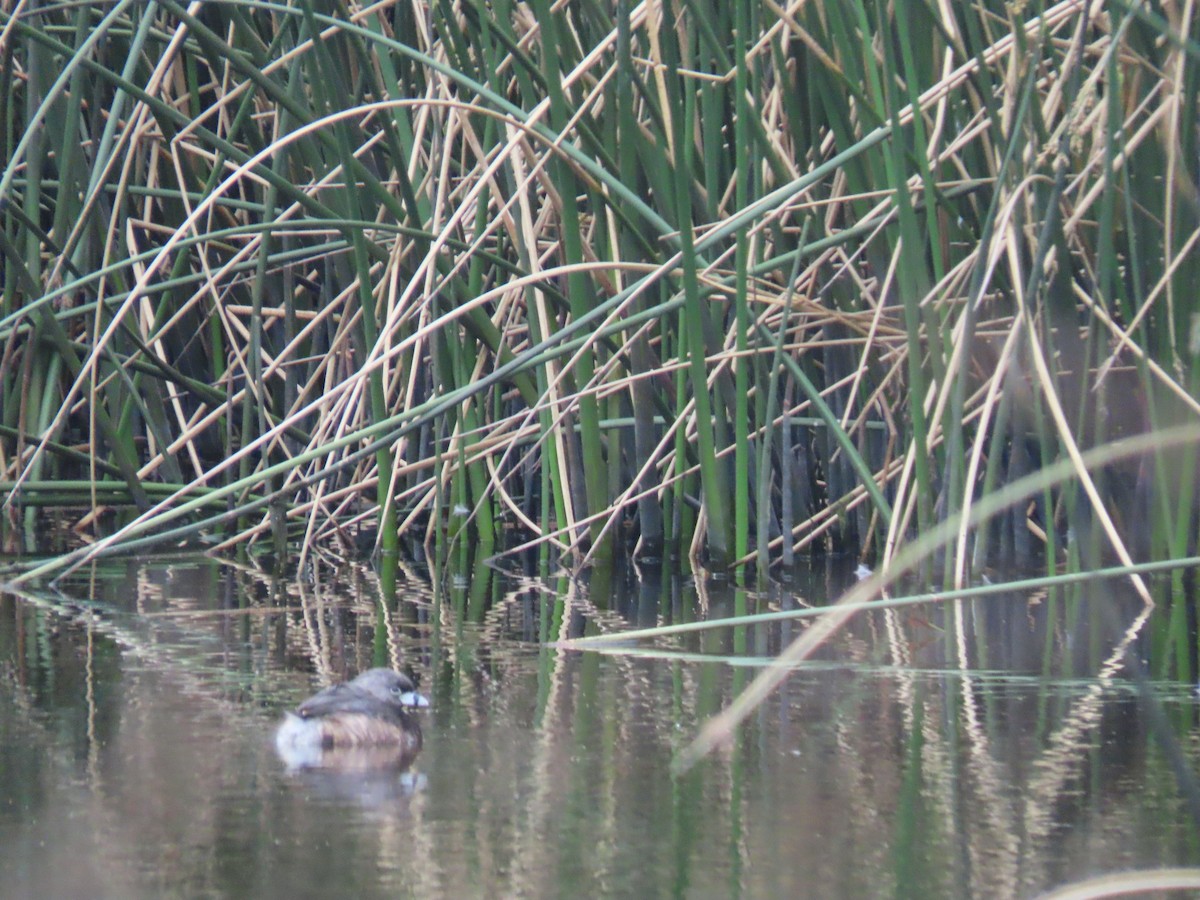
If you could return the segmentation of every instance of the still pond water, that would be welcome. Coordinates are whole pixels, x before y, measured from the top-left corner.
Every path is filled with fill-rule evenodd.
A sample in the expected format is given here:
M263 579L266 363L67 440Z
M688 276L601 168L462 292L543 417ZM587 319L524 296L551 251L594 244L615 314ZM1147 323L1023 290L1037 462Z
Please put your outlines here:
M51 593L0 594L0 894L6 897L1025 897L1101 872L1200 864L1194 783L1200 757L1199 705L1190 685L1135 682L1107 660L1114 640L1087 621L1089 600L1129 623L1137 614L1094 585L1074 599L1009 596L858 616L821 654L794 674L717 754L683 777L670 774L673 757L803 625L794 622L702 633L598 653L552 647L564 637L830 601L853 577L841 568L819 568L775 598L754 598L667 577L593 576L587 584L482 573L436 592L418 572L402 574L400 599L387 599L370 568L349 566L316 582L274 581L257 571L201 558L109 563ZM421 715L425 744L412 767L289 769L276 755L270 735L282 714L314 690L383 663L413 674L433 705Z

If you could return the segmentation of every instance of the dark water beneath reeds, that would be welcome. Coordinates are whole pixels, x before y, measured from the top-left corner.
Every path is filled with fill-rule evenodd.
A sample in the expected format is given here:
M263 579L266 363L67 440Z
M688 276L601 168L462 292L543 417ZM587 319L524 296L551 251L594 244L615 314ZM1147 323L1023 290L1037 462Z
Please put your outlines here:
M1113 621L1129 626L1138 611L1093 584L1073 598L1005 597L861 616L760 708L732 742L687 776L672 778L670 759L801 626L795 622L657 641L658 655L565 651L546 643L570 635L730 614L742 602L729 589L702 591L671 579L593 578L590 585L478 575L436 594L414 574L399 601L384 601L369 569L348 567L319 584L277 583L252 570L193 560L110 563L67 585L63 594L0 595L0 893L7 897L318 897L1027 897L1069 881L1116 870L1200 864L1200 831L1188 805L1200 753L1200 707L1191 686L1151 681L1141 689L1109 661ZM270 737L281 713L318 687L393 658L417 676L433 707L423 716L425 747L410 769L287 771ZM773 605L825 603L850 576L822 570Z

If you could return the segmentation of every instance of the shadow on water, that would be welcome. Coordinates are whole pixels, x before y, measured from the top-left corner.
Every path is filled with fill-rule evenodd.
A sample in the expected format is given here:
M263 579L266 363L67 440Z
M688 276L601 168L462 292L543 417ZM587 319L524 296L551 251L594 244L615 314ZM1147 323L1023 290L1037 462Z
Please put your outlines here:
M1200 863L1200 831L1191 813L1200 735L1194 687L1161 679L1164 655L1177 652L1111 582L1056 594L992 597L860 614L760 707L729 745L685 777L669 775L671 758L776 654L808 625L797 620L686 634L599 652L567 651L550 645L566 637L828 603L853 577L838 567L817 567L783 593L764 596L624 568L591 574L586 583L480 571L437 592L419 572L400 572L399 600L388 601L368 568L346 567L320 585L273 581L258 572L200 558L106 564L58 594L0 595L0 879L6 896L310 895L409 896L1026 896L1103 871ZM433 704L421 717L425 748L413 760L361 751L316 767L284 764L271 741L282 714L315 690L381 664L409 673Z

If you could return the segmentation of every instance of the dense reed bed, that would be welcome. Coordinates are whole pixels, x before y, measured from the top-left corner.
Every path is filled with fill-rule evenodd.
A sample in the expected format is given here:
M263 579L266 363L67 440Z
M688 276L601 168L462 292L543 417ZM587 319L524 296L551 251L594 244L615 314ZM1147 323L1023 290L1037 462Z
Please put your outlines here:
M0 13L0 254L0 482L6 538L30 541L43 506L86 507L75 527L104 536L89 553L207 534L221 546L295 543L301 556L371 539L388 554L408 535L442 552L467 540L487 553L536 545L579 564L625 549L712 568L787 565L797 551L849 551L883 562L943 522L934 578L961 581L984 566L1081 566L1185 557L1195 545L1198 352L1197 29L1190 4L848 2L492 3L118 2L8 5ZM1003 497L973 517L980 499Z

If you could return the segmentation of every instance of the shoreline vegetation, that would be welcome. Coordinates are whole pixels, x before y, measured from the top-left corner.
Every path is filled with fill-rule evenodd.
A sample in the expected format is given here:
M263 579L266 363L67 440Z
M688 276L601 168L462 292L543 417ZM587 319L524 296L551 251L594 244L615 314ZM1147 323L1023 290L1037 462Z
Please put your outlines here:
M765 574L811 552L856 554L884 573L920 566L930 583L961 586L988 569L1064 572L1188 558L1196 552L1200 361L1198 28L1187 5L872 2L782 4L757 2L340 4L150 2L10 7L0 13L0 260L0 534L7 549L29 551L46 507L86 509L73 524L89 544L73 555L9 565L14 582L55 573L95 555L190 539L224 551L266 547L299 560L365 543L387 558L416 540L438 561L465 545L482 556L534 549L576 568L626 552L699 571Z

